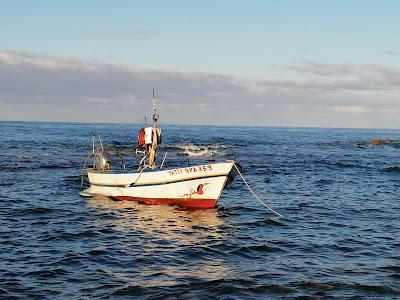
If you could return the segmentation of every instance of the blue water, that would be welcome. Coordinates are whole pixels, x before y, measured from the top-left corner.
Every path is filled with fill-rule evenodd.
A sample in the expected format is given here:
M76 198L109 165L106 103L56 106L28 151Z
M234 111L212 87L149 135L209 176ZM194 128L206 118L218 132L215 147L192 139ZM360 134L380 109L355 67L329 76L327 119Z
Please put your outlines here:
M276 217L255 201L238 177L226 190L214 210L187 211L171 206L151 206L127 202L115 202L104 197L80 198L80 167L91 146L91 134L102 133L105 143L115 145L131 167L135 160L132 150L139 125L0 122L0 298L11 299L115 299L318 299L325 298L344 299L371 298L400 299L400 143L400 130L313 129L299 128L201 127L163 126L163 144L159 157L169 150L165 167L182 166L210 160L236 159L243 167L243 173L257 193L288 218L283 220ZM367 141L375 138L395 140L391 145L367 146ZM205 152L203 157L192 156L195 145Z

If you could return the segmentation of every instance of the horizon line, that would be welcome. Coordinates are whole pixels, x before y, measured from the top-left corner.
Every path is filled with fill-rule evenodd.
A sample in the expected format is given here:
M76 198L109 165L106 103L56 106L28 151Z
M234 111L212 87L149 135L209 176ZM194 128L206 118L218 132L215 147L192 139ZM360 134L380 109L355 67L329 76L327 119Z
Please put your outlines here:
M315 126L293 125L294 126L284 125L244 125L222 124L196 124L174 123L165 123L161 122L161 124L168 126L190 126L221 127L257 127L262 128L266 127L277 128L293 128L316 129L353 129L360 130L364 129L389 130L400 130L400 128L394 127L347 127ZM0 119L0 123L39 123L62 124L94 124L98 125L102 124L117 125L128 125L133 124L137 125L142 123L139 122L106 122L104 121L100 122L78 121L61 121L29 120L4 120Z

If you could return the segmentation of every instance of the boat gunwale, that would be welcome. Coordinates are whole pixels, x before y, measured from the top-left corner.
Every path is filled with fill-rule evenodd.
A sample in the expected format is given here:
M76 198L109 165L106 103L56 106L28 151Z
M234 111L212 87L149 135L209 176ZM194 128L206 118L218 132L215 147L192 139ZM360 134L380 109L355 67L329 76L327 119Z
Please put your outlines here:
M213 175L200 176L185 178L183 178L167 181L151 182L135 183L129 186L121 184L120 185L112 184L107 184L95 182L89 184L96 186L113 187L125 187L127 188L132 187L151 186L160 185L171 184L188 181L193 181L193 180L209 178L224 177L228 177L230 173L230 172L226 173L221 173Z
M167 169L162 169L162 170L155 168L156 169L149 168L145 168L145 169L141 171L137 170L132 170L134 171L127 169L119 169L101 170L97 170L94 168L87 168L85 169L87 173L92 172L90 173L110 175L115 174L129 174L131 175L143 173L162 172L176 170L189 168L199 166L215 165L224 164L237 164L237 162L233 160L225 160L227 161L215 162L206 164L202 164L183 167L179 167Z
M123 184L113 184L109 182L101 182L98 181L88 182L92 185L100 186L119 187L124 187L128 188L129 187L149 185L159 185L179 182L207 178L226 176L230 176L232 171L234 170L233 167L236 161L227 161L218 163L214 163L213 165L218 164L231 164L230 170L213 174L207 173L209 174L201 174L193 173L189 175L184 176L176 178L172 178L168 180L154 181L142 181L138 178L138 182L135 182ZM186 168L178 168L176 169L155 170L151 170L148 172L122 173L114 173L106 171L102 171L90 169L87 170L88 174L90 173L104 175L129 175L133 176L138 175L150 173L161 172L167 172L173 170L182 169Z

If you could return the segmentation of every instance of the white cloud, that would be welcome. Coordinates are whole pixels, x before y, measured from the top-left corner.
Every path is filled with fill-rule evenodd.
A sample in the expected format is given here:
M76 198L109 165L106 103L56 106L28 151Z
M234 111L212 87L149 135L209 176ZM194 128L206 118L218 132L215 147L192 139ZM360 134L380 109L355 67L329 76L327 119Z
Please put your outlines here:
M350 90L400 90L400 69L396 68L391 68L373 64L369 65L358 65L344 64L340 65L326 64L311 62L306 62L299 65L288 66L287 68L305 75L309 74L318 77L312 80L318 86L328 88Z
M198 102L194 103L194 105L202 108L208 107L211 105L208 103L201 102Z
M110 101L109 100L105 98L95 97L82 97L82 99L87 101L91 103L106 104Z
M358 114L361 113L365 113L373 111L373 109L363 106L334 106L328 110L333 112L340 113L354 113Z
M68 121L93 121L90 117L95 116L97 121L130 121L141 120L143 116L150 108L151 89L155 89L164 121L174 123L227 123L261 125L348 126L370 126L369 114L374 113L375 121L383 127L397 126L394 111L400 110L400 69L383 67L379 65L335 65L309 62L287 67L304 75L302 80L289 79L285 80L268 79L264 80L250 80L222 74L169 72L157 70L139 70L117 65L106 64L92 60L86 61L68 57L56 57L9 51L0 53L0 119L26 119L29 115L33 119L56 119ZM357 124L350 116L358 115ZM326 114L336 115L330 120ZM208 113L198 114L199 109ZM25 111L22 115L21 110L28 110L32 113ZM178 115L181 121L175 120Z
M12 52L0 52L0 62L11 65L16 66L30 66L38 68L38 69L54 71L70 71L93 72L108 71L111 69L116 69L112 65L100 63L94 60L90 61L85 61L67 57L55 57L40 55L32 55L28 53L24 52L19 52L16 51ZM118 68L123 68L119 66Z

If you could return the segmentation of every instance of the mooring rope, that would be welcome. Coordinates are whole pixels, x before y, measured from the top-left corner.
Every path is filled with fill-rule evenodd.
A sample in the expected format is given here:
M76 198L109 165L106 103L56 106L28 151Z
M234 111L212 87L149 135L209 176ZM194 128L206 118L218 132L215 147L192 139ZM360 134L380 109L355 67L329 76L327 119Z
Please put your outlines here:
M255 198L256 199L265 207L269 210L276 215L281 218L285 218L284 216L276 211L270 207L258 197L249 185L244 177L237 166L235 162L234 165L239 174L243 181Z

